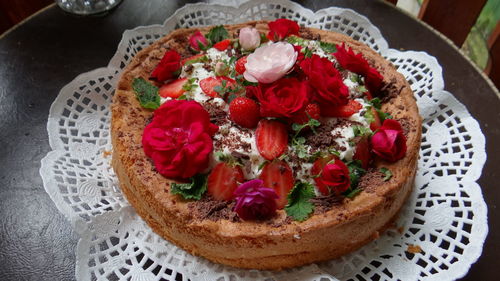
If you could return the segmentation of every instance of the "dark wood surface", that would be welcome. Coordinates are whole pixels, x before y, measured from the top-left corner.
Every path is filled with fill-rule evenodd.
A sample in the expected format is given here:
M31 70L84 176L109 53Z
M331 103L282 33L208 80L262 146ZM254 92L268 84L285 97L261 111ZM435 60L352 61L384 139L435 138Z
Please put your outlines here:
M147 5L140 1L125 0L118 8L107 16L82 18L68 15L53 6L32 18L0 39L0 266L0 280L74 280L75 250L78 237L64 217L57 210L43 188L39 173L40 161L50 149L46 129L48 110L61 88L79 74L106 65L114 53L124 30L143 25L161 23L187 1L148 1ZM496 206L500 201L498 182L500 159L500 100L488 83L456 50L438 36L408 16L383 1L361 0L311 1L300 1L299 3L314 10L332 6L348 7L366 16L378 27L392 48L424 51L436 57L443 67L446 89L453 93L469 110L478 121L486 137L488 159L479 182L483 190L488 209L490 231L480 259L472 268L464 280L498 280L500 228L500 216Z

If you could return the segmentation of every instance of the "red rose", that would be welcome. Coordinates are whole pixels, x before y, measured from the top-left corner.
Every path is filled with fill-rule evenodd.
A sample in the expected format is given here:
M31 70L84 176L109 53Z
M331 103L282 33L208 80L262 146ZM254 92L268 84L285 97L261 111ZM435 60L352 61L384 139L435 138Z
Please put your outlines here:
M161 60L151 74L151 78L155 79L158 81L164 81L176 77L179 73L180 67L181 67L180 63L181 57L179 53L174 50L169 50L171 51L166 52Z
M203 171L208 167L209 161L209 156L213 149L213 145L211 137L219 128L210 122L208 112L198 103L194 101L178 100L169 100L154 112L154 116L152 122L145 127L143 134L142 142L145 154L152 159L157 170L161 174L169 178L188 178Z
M381 158L391 162L394 162L404 157L407 149L406 144L406 138L403 133L402 127L398 121L391 119L386 119L376 133L372 136L371 140L372 146L372 151Z
M349 91L347 87L344 83L340 74L331 61L326 58L322 58L315 54L303 60L300 65L303 71L308 78L311 86L316 90L312 99L322 106L338 106L347 104L348 100Z
M197 51L199 51L203 49L205 49L209 46L209 42L208 41L202 33L198 30L192 34L189 38L189 43L191 48Z
M309 102L309 87L307 81L300 81L296 78L283 78L265 86L257 86L250 90L251 95L255 96L260 101L260 113L262 117L280 117L289 118L296 113L304 109Z
M269 33L268 31L267 38L270 40L275 41L279 41L291 35L298 35L298 33L300 28L298 24L294 21L286 19L278 19L276 20L268 23Z
M339 63L343 68L355 73L361 75L365 78L365 84L370 93L375 95L379 93L383 83L383 77L375 68L371 67L365 58L359 53L355 54L351 48L347 49L345 47L345 43L341 45L337 45L337 51L334 55Z
M325 165L321 173L321 180L325 185L329 187L330 190L338 194L344 192L349 188L350 184L350 176L348 167L339 159L335 159L333 163L328 163L330 164Z

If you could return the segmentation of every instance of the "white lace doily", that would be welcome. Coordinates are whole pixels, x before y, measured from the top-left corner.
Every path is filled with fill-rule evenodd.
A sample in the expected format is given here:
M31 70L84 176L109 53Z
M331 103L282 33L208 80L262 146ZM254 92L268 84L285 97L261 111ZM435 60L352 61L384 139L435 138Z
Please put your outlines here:
M464 276L470 267L479 257L488 231L486 206L477 182L486 158L484 137L477 122L471 117L466 108L444 89L441 67L435 59L425 53L390 49L378 29L366 18L349 9L329 8L314 12L286 0L272 1L261 0L244 4L237 8L206 4L188 5L180 9L162 25L140 27L125 32L116 53L107 67L82 74L63 88L50 109L48 128L51 150L42 161L41 172L45 189L61 212L67 216L80 237L76 252L76 276L78 280L130 280L137 281L160 280L329 280L385 280L389 279L414 280L451 280ZM212 263L202 258L193 256L156 235L137 215L122 195L110 165L111 149L109 130L110 114L109 107L115 84L122 69L138 51L175 28L242 22L259 19L273 19L280 17L290 18L303 25L345 33L369 45L395 64L411 84L424 120L422 146L414 190L396 223L400 231L390 230L375 241L340 259L279 272L241 270ZM411 245L419 246L422 252L413 254L407 251Z

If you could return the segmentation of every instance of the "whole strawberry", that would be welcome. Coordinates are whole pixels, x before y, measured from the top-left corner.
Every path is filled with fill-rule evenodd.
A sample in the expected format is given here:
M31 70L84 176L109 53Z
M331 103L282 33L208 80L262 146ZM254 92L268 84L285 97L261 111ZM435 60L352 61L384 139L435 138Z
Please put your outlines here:
M253 100L249 98L245 97L237 97L230 102L229 109L230 119L237 124L243 127L248 128L252 128L256 127L260 119L260 112L258 104Z

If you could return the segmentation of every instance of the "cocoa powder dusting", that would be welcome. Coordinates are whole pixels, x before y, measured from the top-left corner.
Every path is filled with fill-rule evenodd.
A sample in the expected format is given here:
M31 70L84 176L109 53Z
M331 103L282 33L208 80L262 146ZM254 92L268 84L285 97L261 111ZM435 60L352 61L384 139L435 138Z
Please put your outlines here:
M361 177L359 182L358 187L359 188L369 193L371 193L375 192L376 188L384 183L384 180L385 174L375 169L371 168L369 169L368 169L367 173Z
M237 222L240 220L236 213L232 210L235 204L235 201L223 201L215 200L211 195L206 195L198 201L188 203L188 207L192 213L194 218L202 220L207 219L214 221L225 219L233 222Z
M342 197L331 194L332 195L324 196L318 196L312 199L309 201L315 205L314 214L321 214L326 212L330 210L333 206L338 205L339 205L343 202L343 198Z

